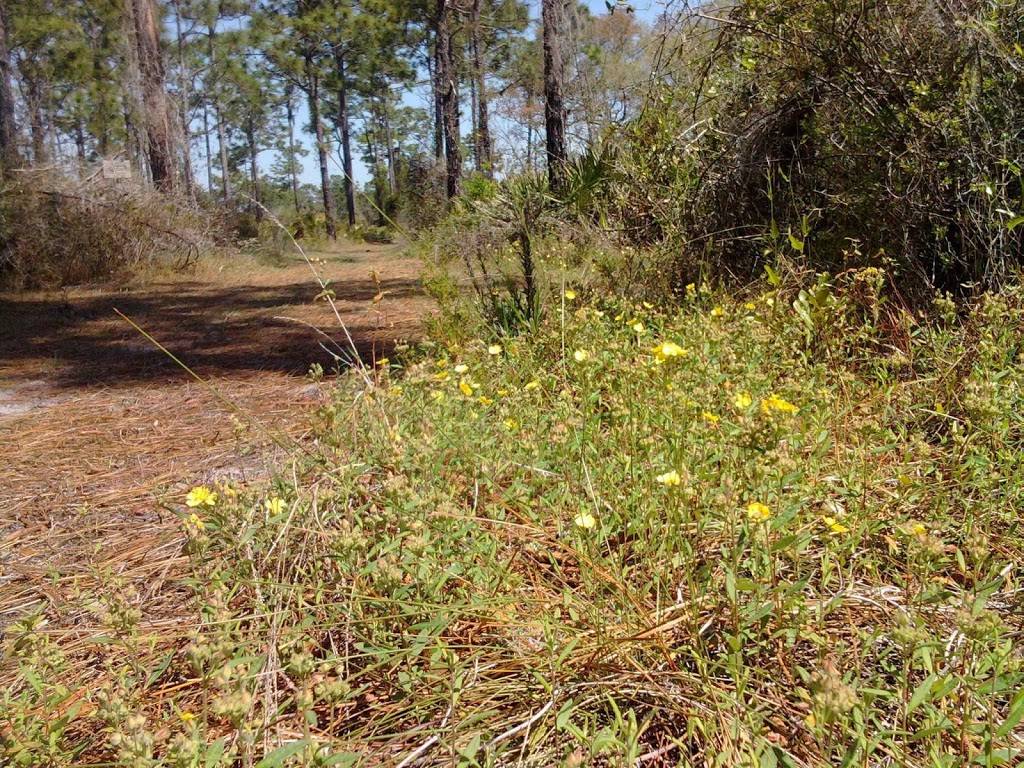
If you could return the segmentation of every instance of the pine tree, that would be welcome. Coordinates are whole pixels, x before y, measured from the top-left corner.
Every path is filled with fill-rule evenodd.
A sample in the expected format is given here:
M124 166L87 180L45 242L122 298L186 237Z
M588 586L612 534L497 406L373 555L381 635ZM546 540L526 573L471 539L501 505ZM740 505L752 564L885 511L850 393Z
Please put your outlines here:
M560 192L563 186L567 159L565 128L566 119L563 95L562 23L563 19L563 0L543 0L542 13L543 35L546 149L549 185L553 191Z
M11 65L8 40L9 18L6 0L0 0L0 162L4 169L18 165L20 159L17 143L17 129L15 119L15 108L13 92L11 85Z
M154 0L132 0L132 8L136 46L142 94L143 118L147 143L146 149L152 181L157 188L166 191L176 191L179 174L175 161L178 155L176 149L171 105L166 91L165 70L161 41L162 19Z

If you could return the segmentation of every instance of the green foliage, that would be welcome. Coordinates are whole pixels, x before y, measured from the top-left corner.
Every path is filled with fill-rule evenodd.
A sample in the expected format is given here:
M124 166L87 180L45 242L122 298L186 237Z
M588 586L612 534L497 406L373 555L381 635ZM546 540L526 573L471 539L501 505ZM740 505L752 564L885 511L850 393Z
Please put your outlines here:
M1021 264L1022 233L1011 225L1023 206L1019 168L1024 151L1021 116L1024 109L1019 83L1022 18L1020 4L1012 0L988 0L954 12L936 4L890 0L866 5L852 0L744 0L707 16L700 14L675 44L675 55L688 62L693 75L652 95L651 106L629 129L624 182L618 207L626 230L640 243L667 242L679 251L680 272L716 271L749 280L780 256L796 254L807 269L834 271L866 265L887 266L908 296L926 296L931 289L959 291L969 284L997 285Z
M269 488L221 487L191 494L181 512L194 629L168 646L141 629L134 592L110 577L91 609L107 640L84 651L83 668L106 664L114 680L76 709L60 705L70 688L65 658L36 619L24 619L7 634L19 671L4 696L2 758L23 764L97 762L125 765L366 765L418 756L424 765L583 764L630 766L653 752L686 765L1008 765L1020 761L1024 658L1015 640L1024 446L1024 295L1019 289L985 296L960 312L941 299L933 326L890 307L879 294L885 275L870 270L818 280L801 294L784 279L736 301L694 285L674 311L570 291L531 334L492 342L428 343L344 385L314 416L318 447ZM39 706L60 707L64 720L31 718Z

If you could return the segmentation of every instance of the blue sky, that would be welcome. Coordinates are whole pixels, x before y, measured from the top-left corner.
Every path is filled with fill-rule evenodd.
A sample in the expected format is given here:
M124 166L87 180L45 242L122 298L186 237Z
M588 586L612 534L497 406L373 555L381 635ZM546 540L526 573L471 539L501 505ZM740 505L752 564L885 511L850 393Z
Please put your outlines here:
M319 170L310 135L302 129L308 122L308 111L303 103L296 112L296 141L307 149L308 154L302 160L301 182L319 186ZM650 23L668 7L677 4L664 0L642 0L631 3L639 18ZM411 106L430 108L430 90L428 84L404 91L403 102ZM193 142L194 166L201 182L205 184L205 158L202 154L202 142ZM367 169L358 157L359 153L356 149L354 174L357 184L364 184L370 178ZM275 159L275 151L267 150L260 154L259 162L262 172L268 172ZM608 12L604 0L583 0L594 15L602 15ZM341 167L332 144L332 151L329 156L329 166L332 175L341 175ZM539 21L540 9L539 0L530 0L531 16L535 23ZM463 105L464 133L469 131L467 108ZM216 142L214 137L214 151Z

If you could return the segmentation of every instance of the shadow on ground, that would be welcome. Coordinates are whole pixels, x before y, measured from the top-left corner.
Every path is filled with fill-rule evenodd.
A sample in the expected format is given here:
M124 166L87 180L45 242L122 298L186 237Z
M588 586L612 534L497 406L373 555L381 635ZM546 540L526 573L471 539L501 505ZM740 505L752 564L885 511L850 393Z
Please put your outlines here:
M320 288L309 279L268 285L214 285L194 281L162 283L124 293L82 290L63 294L0 295L0 376L13 380L43 376L51 387L74 388L186 377L184 370L114 312L119 309L184 362L204 376L225 376L266 370L301 375L315 362L329 370L336 362L321 345L348 347L329 304L316 298ZM387 314L393 300L423 298L418 279L405 276L386 279L347 279L332 286L338 307L364 360L379 353L393 335L396 318ZM373 301L382 291L386 301L376 305Z

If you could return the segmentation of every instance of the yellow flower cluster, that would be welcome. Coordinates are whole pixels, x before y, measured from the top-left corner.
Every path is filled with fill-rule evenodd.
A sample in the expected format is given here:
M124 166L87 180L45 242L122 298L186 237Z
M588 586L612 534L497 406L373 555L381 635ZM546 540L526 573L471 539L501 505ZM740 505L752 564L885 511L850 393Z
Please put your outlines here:
M665 341L654 347L652 351L657 361L661 363L672 358L681 357L686 354L686 350L679 345L671 341Z
M756 523L762 523L771 519L772 515L770 508L764 504L756 501L748 504L746 512L749 520Z
M799 410L799 408L778 395L772 394L761 403L761 410L766 415L770 415L773 411L786 414L796 414Z
M205 506L211 507L216 505L218 498L217 494L205 485L195 487L190 490L186 496L185 502L188 507L195 508Z
M657 483L670 487L679 486L681 483L681 475L675 470L670 470L670 471L657 476L655 479Z

